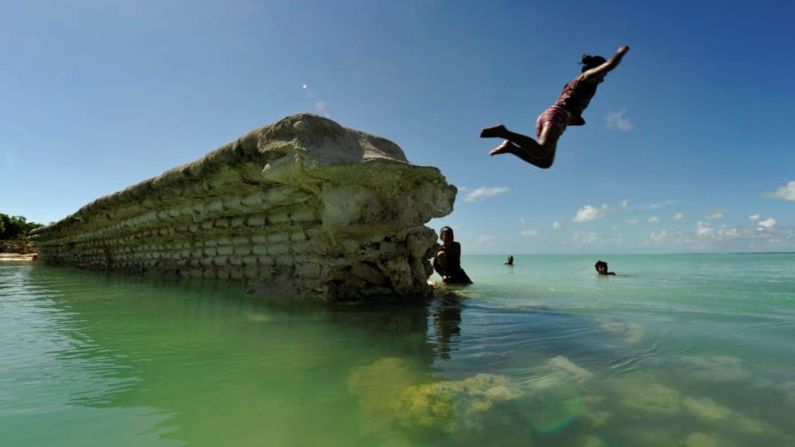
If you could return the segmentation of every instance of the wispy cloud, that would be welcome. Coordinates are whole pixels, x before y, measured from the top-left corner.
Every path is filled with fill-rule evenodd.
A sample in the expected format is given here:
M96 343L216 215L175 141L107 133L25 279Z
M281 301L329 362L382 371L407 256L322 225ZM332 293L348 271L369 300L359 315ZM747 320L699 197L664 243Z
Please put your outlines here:
M535 236L539 234L539 231L536 229L522 229L519 233L523 236Z
M654 210L669 206L679 202L676 200L669 199L658 202L636 205L631 207L636 210Z
M620 201L620 206L622 209L626 209L629 207L629 203L630 203L628 199L624 199Z
M634 126L629 118L625 116L626 111L614 112L610 111L606 116L607 126L610 129L616 129L620 130L625 131L631 130Z
M685 220L685 215L681 212L675 212L673 216L673 220L677 221L681 221Z
M634 225L638 223L640 221L636 218L631 218L626 221L627 224Z
M609 209L609 208L605 203L601 207L597 208L591 205L586 205L577 211L575 217L574 215L573 221L578 222L587 222L597 220L605 216Z
M795 180L790 181L784 186L779 187L775 192L767 194L770 197L790 201L795 201Z
M725 215L725 210L718 209L711 211L706 217L709 219L714 220L718 220L722 219Z
M759 220L761 216L757 213L749 216L748 217L751 221L755 221Z
M479 247L488 246L492 244L496 241L496 237L492 235L485 235L485 234L479 236L474 243L475 246Z
M776 220L772 218L768 218L768 219L757 222L760 229L771 229L775 227L776 225Z
M655 215L652 215L648 220L649 223L657 223L659 222L659 218Z
M696 230L696 234L699 236L708 236L713 235L715 231L708 222L698 221L697 223Z
M555 221L552 225L553 230L557 231L563 228L563 224L560 222L559 221Z
M510 190L508 187L504 187L482 186L484 187L479 187L467 193L464 198L464 202L475 202L487 198L502 194Z
M666 230L662 230L659 232L651 232L649 235L649 239L653 242L658 244L664 242L668 237L668 233Z
M592 244L601 241L601 237L599 233L593 232L575 232L572 236L572 240L577 243L582 244Z

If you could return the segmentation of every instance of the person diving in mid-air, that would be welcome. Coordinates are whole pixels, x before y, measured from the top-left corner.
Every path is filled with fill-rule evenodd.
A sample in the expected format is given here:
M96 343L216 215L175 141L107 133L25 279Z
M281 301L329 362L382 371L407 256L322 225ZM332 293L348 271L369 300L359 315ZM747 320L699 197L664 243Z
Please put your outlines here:
M618 66L625 54L629 51L629 46L620 46L615 55L608 59L598 56L583 55L581 60L582 68L581 74L566 84L560 96L554 104L541 113L536 122L536 140L524 135L509 131L503 124L481 129L480 138L503 138L504 142L490 151L490 155L510 153L539 168L546 169L552 166L554 159L558 140L568 126L584 125L585 121L582 117L583 112L595 94L598 86L604 79L606 74Z

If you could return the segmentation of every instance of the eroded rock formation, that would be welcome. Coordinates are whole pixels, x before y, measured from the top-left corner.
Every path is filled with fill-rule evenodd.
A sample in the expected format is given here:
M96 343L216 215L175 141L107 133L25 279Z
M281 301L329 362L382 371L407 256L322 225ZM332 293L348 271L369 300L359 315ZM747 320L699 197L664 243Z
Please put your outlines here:
M400 147L387 140L343 127L328 119L301 113L256 130L198 160L88 204L74 214L34 233L41 261L87 268L239 280L254 284L265 293L322 297L331 301L359 301L418 297L431 293L426 281L432 271L429 260L436 244L436 232L423 225L431 219L451 213L456 192L436 168L410 165Z

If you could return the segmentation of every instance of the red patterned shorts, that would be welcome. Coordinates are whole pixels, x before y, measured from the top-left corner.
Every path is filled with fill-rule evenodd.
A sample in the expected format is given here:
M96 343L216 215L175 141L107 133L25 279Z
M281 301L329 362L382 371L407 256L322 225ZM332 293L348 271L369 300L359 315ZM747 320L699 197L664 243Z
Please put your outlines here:
M536 122L536 134L537 138L540 136L544 127L547 123L552 126L556 126L561 134L565 131L569 118L569 114L563 108L553 105L540 114Z

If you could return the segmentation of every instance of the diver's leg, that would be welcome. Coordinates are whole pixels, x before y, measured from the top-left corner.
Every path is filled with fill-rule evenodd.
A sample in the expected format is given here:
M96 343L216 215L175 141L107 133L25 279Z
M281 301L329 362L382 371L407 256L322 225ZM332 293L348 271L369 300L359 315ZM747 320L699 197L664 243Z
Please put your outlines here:
M552 166L556 153L557 142L562 134L562 129L559 127L548 122L544 126L538 141L543 149L543 152L537 153L541 156L541 160L537 163L533 163L537 166L543 169L547 169Z
M515 141L506 139L503 143L491 151L490 156L506 153L510 153L531 164L543 169L547 169L553 164L557 142L561 134L560 128L548 122L545 123L539 138L539 142L526 137L532 143L523 145L519 144Z
M483 129L480 134L481 138L500 138L514 142L518 146L524 147L531 149L538 145L536 141L528 136L513 132L508 130L504 125L501 124L493 127Z

